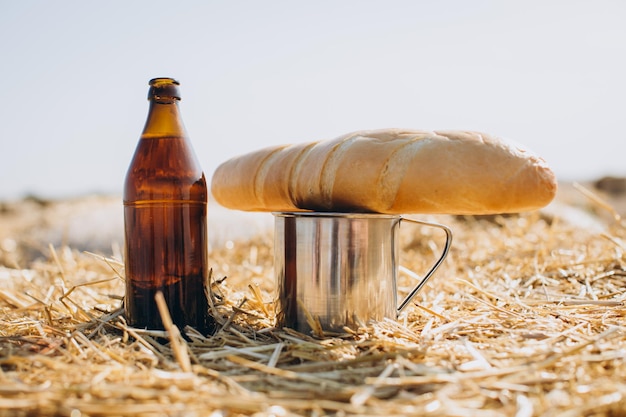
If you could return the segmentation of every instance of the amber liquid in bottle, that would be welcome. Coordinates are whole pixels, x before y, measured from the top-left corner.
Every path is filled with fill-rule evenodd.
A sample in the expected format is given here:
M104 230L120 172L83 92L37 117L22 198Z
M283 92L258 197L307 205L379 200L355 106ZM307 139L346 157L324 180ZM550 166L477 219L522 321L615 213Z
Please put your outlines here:
M188 325L205 334L213 332L214 322L208 312L207 283L207 189L206 180L187 135L179 113L178 102L180 98L177 81L167 78L158 78L150 81L150 108L145 126L126 176L124 187L125 256L126 293L125 298L125 314L129 325L140 328L163 329L163 325L155 300L155 294L160 290L163 294L174 323L181 329Z

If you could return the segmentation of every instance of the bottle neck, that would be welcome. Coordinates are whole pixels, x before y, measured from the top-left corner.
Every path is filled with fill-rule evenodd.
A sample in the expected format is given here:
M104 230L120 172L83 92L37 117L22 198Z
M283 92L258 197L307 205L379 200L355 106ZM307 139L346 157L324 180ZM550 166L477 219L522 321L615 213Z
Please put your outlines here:
M149 109L148 115L141 137L143 139L169 137L186 137L187 133L183 123L178 104L178 100L174 99L168 100L163 100L151 99Z

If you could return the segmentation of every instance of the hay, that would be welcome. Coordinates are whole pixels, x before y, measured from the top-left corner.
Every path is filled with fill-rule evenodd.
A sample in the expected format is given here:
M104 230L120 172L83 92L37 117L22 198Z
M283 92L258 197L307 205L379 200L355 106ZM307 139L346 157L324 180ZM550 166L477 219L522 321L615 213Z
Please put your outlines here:
M624 325L626 290L626 228L616 213L600 233L546 212L484 218L439 216L428 219L450 225L456 237L447 261L399 319L370 323L355 331L316 337L274 327L272 237L264 235L215 248L211 251L213 311L221 326L210 338L189 329L169 328L169 333L128 328L122 315L123 267L116 252L106 257L63 247L48 247L48 257L20 266L20 260L4 252L0 269L0 415L79 416L229 416L358 415L535 416L622 415L626 405L626 334ZM436 231L424 229L422 237L404 236L402 263L408 270L423 271L440 250L441 240ZM400 274L399 289L405 294L413 284L410 274Z

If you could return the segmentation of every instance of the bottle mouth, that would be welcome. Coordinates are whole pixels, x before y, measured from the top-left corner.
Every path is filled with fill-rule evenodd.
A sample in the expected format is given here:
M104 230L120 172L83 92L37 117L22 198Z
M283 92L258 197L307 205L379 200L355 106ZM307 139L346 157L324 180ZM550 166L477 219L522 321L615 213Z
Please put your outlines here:
M157 77L150 80L149 83L150 86L157 86L163 84L171 84L180 85L180 84L176 79L169 77Z
M181 95L179 89L180 83L176 80L172 78L164 77L157 77L159 78L154 78L149 81L150 88L148 94L148 100L153 100L157 101L162 100L167 100L171 101L172 99L179 100L181 99Z

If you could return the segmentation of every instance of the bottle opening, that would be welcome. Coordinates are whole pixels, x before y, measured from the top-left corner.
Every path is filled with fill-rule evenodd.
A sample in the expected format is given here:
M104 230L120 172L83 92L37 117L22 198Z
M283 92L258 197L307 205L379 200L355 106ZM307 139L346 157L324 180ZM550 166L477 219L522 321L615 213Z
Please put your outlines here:
M171 84L180 85L180 83L175 79L168 77L158 77L150 80L149 83L150 86L156 86L164 84Z

